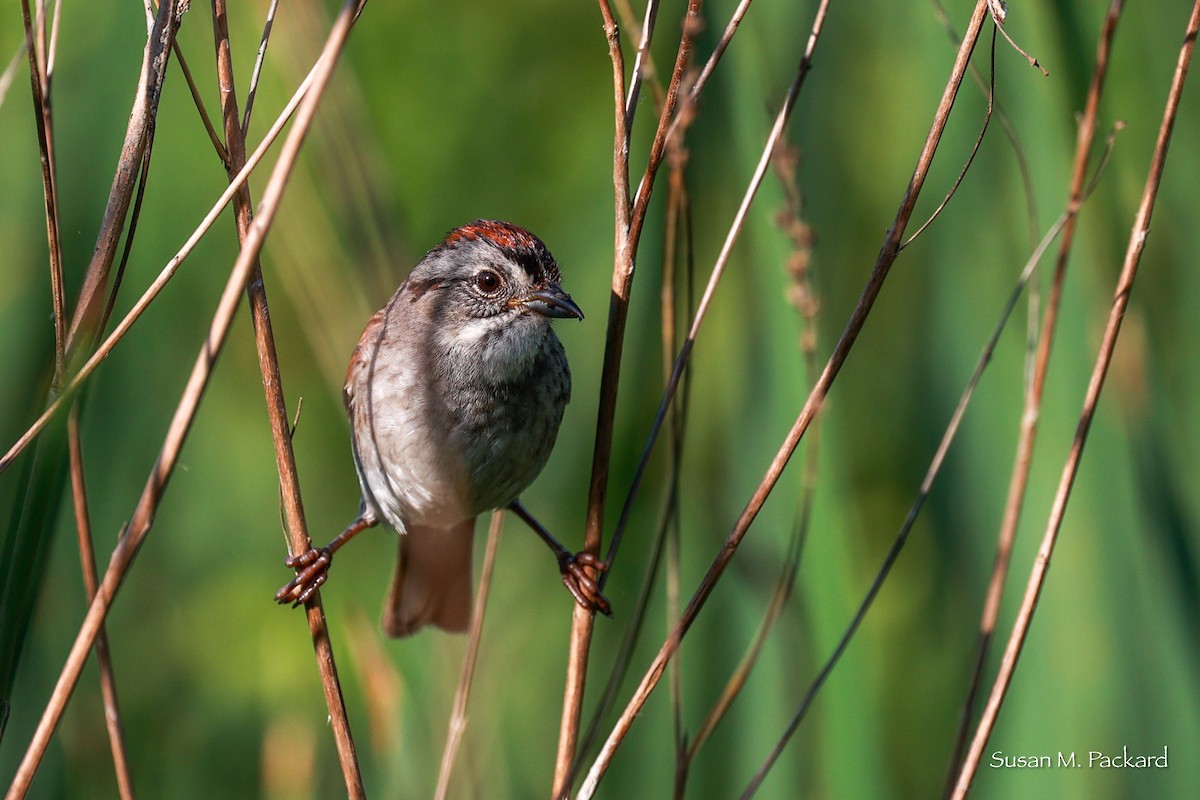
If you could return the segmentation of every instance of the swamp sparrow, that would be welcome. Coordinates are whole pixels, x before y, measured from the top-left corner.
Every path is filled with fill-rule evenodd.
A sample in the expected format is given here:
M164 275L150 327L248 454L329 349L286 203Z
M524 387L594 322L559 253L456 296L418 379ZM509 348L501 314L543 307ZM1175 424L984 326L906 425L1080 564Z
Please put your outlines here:
M302 604L325 582L334 551L360 531L384 520L399 532L399 558L383 614L383 629L393 637L406 636L429 624L457 633L468 628L472 605L472 546L475 518L486 510L511 507L555 550L564 582L581 605L609 614L609 607L586 568L603 569L604 564L586 552L574 556L545 531L516 500L538 474L550 455L572 387L564 348L550 326L553 318L583 318L583 313L561 286L558 266L543 242L525 230L505 222L481 220L456 229L418 263L387 304L370 319L351 357L344 392L362 498L359 517L328 545L286 559L299 574L276 594L277 602Z

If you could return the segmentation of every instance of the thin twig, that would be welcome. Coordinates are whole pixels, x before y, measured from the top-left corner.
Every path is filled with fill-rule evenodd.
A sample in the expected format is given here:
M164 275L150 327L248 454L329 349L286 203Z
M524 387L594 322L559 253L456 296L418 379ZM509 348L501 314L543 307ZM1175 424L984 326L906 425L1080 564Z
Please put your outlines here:
M1044 77L1048 77L1049 73L1039 62L1035 57L1031 56L1015 42L1007 32L1003 25L1005 19L1004 15L997 13L996 8L992 8L992 13L995 23L995 27L1008 42L1013 49L1026 59L1030 66L1040 71Z
M487 544L478 587L476 592L471 627L447 732L435 796L436 800L444 800L448 795L449 782L467 723L467 712L482 633L484 619L504 517L504 509L498 509L492 512Z
M1028 386L1004 512L997 539L994 561L979 626L979 641L946 780L945 795L951 793L960 764L997 621L1004 587L1009 569L1013 545L1026 494L1047 372L1058 320L1066 269L1072 248L1078 216L1073 214L1064 225L1058 251L1055 271L1034 359L1032 377ZM1098 112L1117 24L1124 6L1124 0L1112 0L1098 41L1096 58L1085 108L1079 124L1069 199L1069 204L1080 204L1084 195L1088 163L1095 137Z
M612 65L614 100L614 140L613 173L615 215L614 220L614 270L600 391L600 398L589 493L584 549L594 554L599 554L603 521L604 497L607 485L620 357L613 343L622 340L629 291L620 292L624 284L619 275L628 261L629 199L629 152L625 144L626 116L624 62L617 23L607 0L598 0ZM576 751L592 630L593 613L575 603L573 610L559 739L556 754L552 793L554 799L565 797L569 791L572 765Z
M1017 161L1026 198L1028 209L1027 213L1031 248L1035 246L1039 238L1035 196L1031 169L1022 143L1016 128L1000 100L993 97L992 102L994 115L1001 126L1012 147ZM935 16L943 26L953 46L958 47L961 41L951 22L943 4L938 0L930 0ZM990 85L994 79L994 69L992 75L985 79L973 61L969 68L970 74L985 98L993 94ZM1031 296L1039 290L1035 280L1031 285ZM994 51L991 61L994 65Z
M241 126L243 138L247 137L253 108L256 98L263 65L273 26L279 0L271 0L266 16L258 50L247 93L247 98Z
M688 393L686 377L671 418L672 426L669 432L671 443L667 496L639 590L628 611L628 621L603 690L591 713L591 719L581 740L572 771L573 780L597 737L601 724L611 708L626 674L641 633L664 553L667 557L667 614L672 623L678 616L678 554L680 475ZM664 383L668 376L677 336L675 314L677 274L682 274L686 285L685 308L692 308L692 274L694 265L689 205L683 172L685 154L677 136L669 145L671 162L664 241L663 272L661 295ZM681 237L684 243L686 270L676 271L677 241Z
M815 416L859 334L898 253L898 247L935 154L986 14L987 0L978 0L963 44L960 49L924 146L893 223L880 250L875 267L851 316L808 400L757 488L693 596L676 629L663 645L612 731L583 784L579 796L580 800L592 797L617 748L659 680L667 662L708 598L743 537L777 482L801 438ZM817 11L817 17L799 74L805 74L828 3L824 1Z
M1151 218L1183 89L1200 25L1200 0L1196 0L1185 31L1142 197L1131 233L1107 322L1084 400L1075 436L1064 465L1045 531L997 675L970 748L960 771L953 798L963 798L969 789L1005 698L1022 650L1045 580L1090 428L1105 380L1149 232Z
M173 42L174 54L183 74L194 104L197 109L208 136L223 164L229 166L229 155L208 113L190 69L178 42Z
M694 104L686 92L676 119L683 119L685 126L667 139L668 180L664 236L662 287L660 291L662 380L664 388L669 380L681 330L678 318L678 284L684 283L687 319L691 318L694 301L694 254L686 173L690 153L684 144L686 127L694 118ZM666 545L666 626L671 629L681 614L681 512L683 444L687 418L688 393L686 384L673 406L668 434L669 455L666 502L655 553ZM672 663L670 679L670 697L672 713L673 748L675 756L677 797L681 798L686 776L687 737L684 721L683 680L680 659ZM631 638L630 653L619 666L622 680L632 659L632 647L638 636ZM616 691L598 709L596 715L597 729L602 713L607 715ZM685 269L676 269L680 260L677 254L681 241L684 249ZM647 571L647 584L654 575Z
M998 26L993 26L993 33L990 51L989 78L986 95L987 105L981 128L970 153L958 175L942 200L923 224L901 244L900 249L906 248L915 240L934 222L951 200L967 174L984 140L993 113L995 97L995 75L996 31Z
M207 337L200 352L167 433L161 451L131 519L123 531L97 593L87 612L63 669L7 796L8 800L24 797L79 677L99 629L130 566L151 527L155 511L167 485L216 360L229 329L252 268L280 202L287 177L291 171L337 59L345 43L356 6L355 0L347 0L332 28L314 75L312 91L306 94L265 189L258 216L230 274ZM174 0L164 0L163 8L170 6Z
M96 328L96 338L104 332L113 312L119 292L132 251L144 198L152 156L154 138L152 133L148 139L141 163L134 196L129 215L129 223L126 231L123 249L109 290L107 303Z
M636 107L640 94L641 87L651 63L648 58L659 7L659 0L648 0L646 7L641 34L630 79L630 86L627 93L625 113L626 124L625 137L625 149L629 148L633 123L636 113Z
M54 7L54 15L52 23L49 45L46 55L45 74L48 88L52 82L56 61L57 48L60 25L62 3L61 0L56 0Z
M280 482L280 492L292 553L304 552L311 547L292 442L292 429L288 419L285 394L277 356L266 289L259 258L255 255L246 289L251 314ZM349 796L360 797L365 794L329 635L325 625L319 598L314 598L307 615L338 754ZM245 164L245 143L238 111L236 84L233 69L225 0L212 0L219 95L222 99L222 115L228 152L227 173L231 181ZM253 216L249 187L244 184L234 197L235 218L239 243L244 248L249 237Z
M687 69L691 61L694 38L702 28L701 12L701 0L689 0L682 26L682 31L675 63L658 124L648 157L645 171L634 195L629 229L627 234L631 247L630 253L629 274L631 278L642 226L645 220L657 173L664 159L670 124L678 103L678 95Z

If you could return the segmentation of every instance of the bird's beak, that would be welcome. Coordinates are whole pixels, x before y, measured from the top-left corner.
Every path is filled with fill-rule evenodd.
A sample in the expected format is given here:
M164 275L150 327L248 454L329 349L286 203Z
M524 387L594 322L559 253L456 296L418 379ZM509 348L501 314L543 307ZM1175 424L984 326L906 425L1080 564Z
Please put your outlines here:
M573 318L582 320L584 315L581 309L561 287L555 283L551 282L545 288L531 293L516 303L526 309L550 318Z

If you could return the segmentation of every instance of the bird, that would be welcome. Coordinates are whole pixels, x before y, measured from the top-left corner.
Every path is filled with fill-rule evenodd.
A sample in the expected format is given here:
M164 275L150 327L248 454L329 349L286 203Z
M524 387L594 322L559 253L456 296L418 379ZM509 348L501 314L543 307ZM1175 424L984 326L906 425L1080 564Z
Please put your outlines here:
M406 637L429 625L451 632L465 632L472 616L472 544L476 517L489 510L508 507L529 524L553 549L564 583L581 606L610 615L611 607L593 578L607 566L591 552L573 554L546 531L518 500L543 469L552 451L572 389L566 351L551 326L555 319L583 319L584 313L562 286L559 266L544 242L527 230L508 222L481 219L454 229L419 261L383 308L370 318L350 359L343 394L351 431L351 448L361 490L359 516L325 547L310 549L284 560L298 575L275 594L278 603L300 606L326 582L334 553L362 530L385 522L399 533L398 558L382 616L382 628L390 637Z

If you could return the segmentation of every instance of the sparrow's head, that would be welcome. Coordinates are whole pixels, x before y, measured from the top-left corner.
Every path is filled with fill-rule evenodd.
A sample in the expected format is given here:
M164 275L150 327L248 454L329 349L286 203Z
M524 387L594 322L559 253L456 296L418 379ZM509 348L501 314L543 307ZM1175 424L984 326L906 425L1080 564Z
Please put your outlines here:
M431 250L413 270L406 283L408 301L420 305L433 324L428 329L433 351L469 360L495 381L516 379L530 369L538 358L544 357L548 346L559 347L549 324L556 318L583 319L583 311L561 287L558 265L542 241L524 229L505 222L480 220L453 230L441 244Z
M451 231L443 242L428 253L408 278L414 290L438 294L447 306L446 313L466 320L477 319L510 320L516 324L523 317L526 323L545 322L552 318L583 318L583 313L561 286L561 276L555 260L543 242L528 231L507 222L480 220Z

